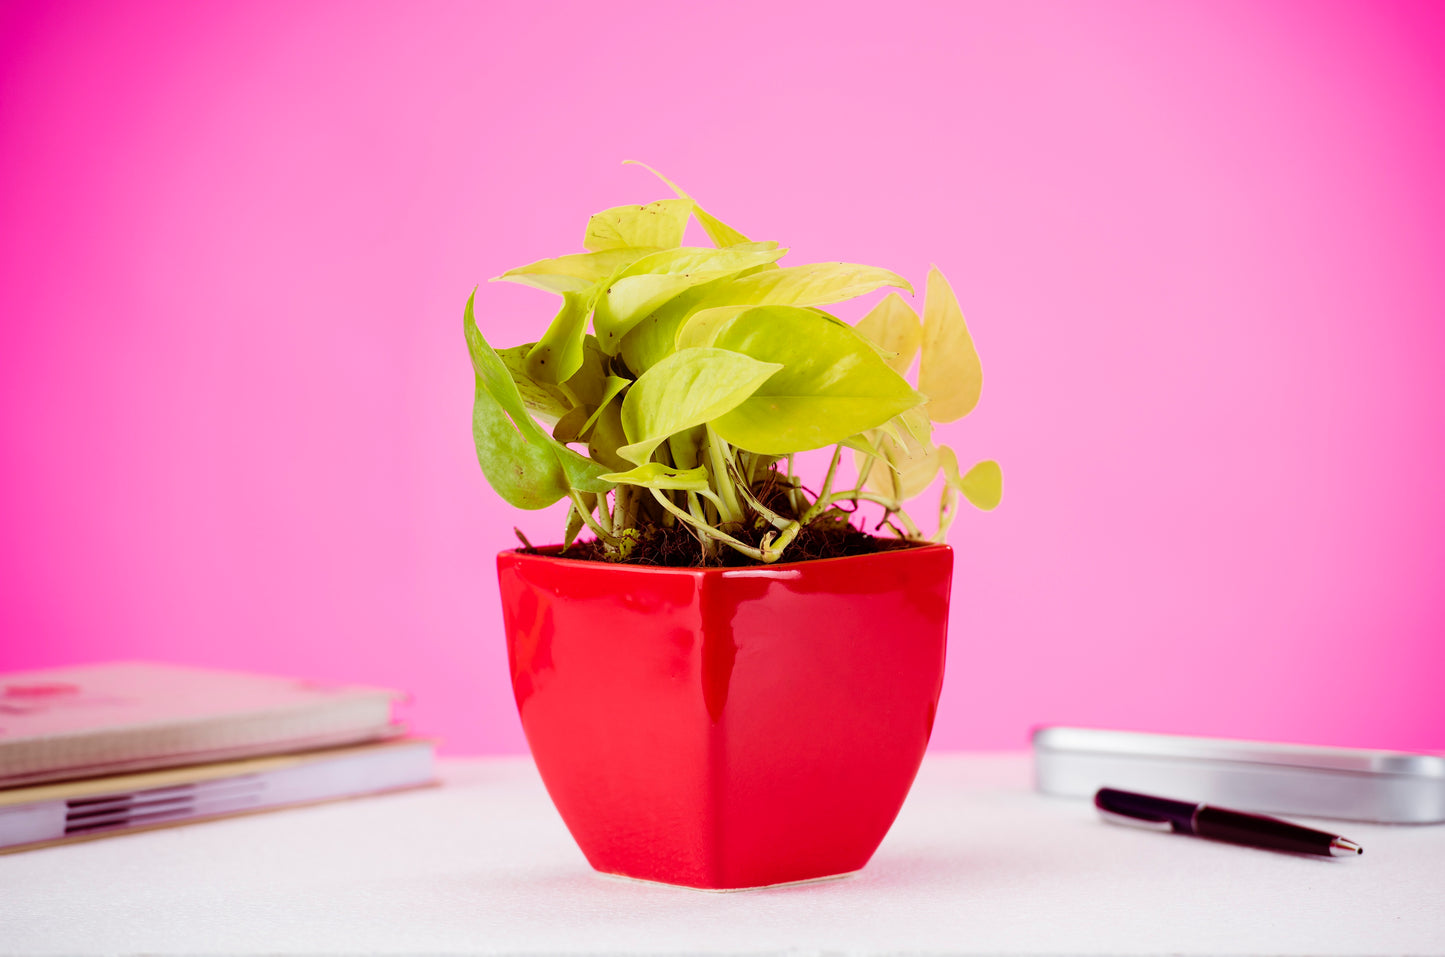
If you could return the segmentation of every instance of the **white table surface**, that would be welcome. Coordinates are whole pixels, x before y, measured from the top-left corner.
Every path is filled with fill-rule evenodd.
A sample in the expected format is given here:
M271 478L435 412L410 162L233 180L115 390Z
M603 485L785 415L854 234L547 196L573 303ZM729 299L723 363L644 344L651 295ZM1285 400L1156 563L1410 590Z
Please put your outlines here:
M1363 843L1363 857L1336 860L1285 855L1103 824L1086 801L1042 797L1030 791L1028 758L1022 755L930 755L894 828L866 870L838 881L721 895L605 878L591 872L553 809L528 759L487 759L443 762L443 787L159 831L0 857L0 954L426 953L787 954L1445 954L1445 827L1326 825Z

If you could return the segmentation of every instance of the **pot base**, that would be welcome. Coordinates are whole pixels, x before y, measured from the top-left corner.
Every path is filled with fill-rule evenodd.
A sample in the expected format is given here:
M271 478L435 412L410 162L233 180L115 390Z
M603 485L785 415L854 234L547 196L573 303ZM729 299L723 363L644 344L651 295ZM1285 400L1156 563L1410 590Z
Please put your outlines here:
M610 880L712 894L725 894L826 883L834 881L839 881L856 876L862 870L857 870L833 875L761 885L738 887L705 887L632 877L600 871L593 872L599 877Z

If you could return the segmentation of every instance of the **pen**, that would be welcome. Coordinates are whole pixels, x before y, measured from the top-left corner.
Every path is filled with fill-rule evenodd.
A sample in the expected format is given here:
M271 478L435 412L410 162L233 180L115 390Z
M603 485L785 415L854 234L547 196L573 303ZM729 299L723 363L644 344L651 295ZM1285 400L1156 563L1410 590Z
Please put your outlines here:
M1214 807L1203 804L1168 799L1103 787L1096 793L1094 803L1106 819L1125 824L1203 837L1236 844L1268 849L1328 856L1352 856L1364 853L1360 845L1348 839L1274 818Z

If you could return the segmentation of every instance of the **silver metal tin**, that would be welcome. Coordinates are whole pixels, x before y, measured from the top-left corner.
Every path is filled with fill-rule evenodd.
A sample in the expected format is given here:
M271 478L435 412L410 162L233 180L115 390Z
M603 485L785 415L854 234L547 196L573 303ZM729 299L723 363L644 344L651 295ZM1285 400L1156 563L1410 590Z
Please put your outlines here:
M1421 824L1445 822L1445 756L1439 755L1309 746L1064 727L1044 727L1033 733L1036 789L1046 794L1091 797L1102 786L1249 811L1330 818L1378 823Z

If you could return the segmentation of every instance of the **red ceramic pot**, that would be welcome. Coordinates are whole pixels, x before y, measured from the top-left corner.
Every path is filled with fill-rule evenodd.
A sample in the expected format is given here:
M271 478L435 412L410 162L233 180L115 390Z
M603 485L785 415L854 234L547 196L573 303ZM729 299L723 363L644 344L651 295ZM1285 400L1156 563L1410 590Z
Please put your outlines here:
M953 552L947 545L929 545L863 556L737 569L674 569L618 565L512 551L499 554L498 566L513 687L527 740L551 798L590 864L603 873L707 889L736 889L823 878L860 870L880 844L906 797L929 740L943 675Z

